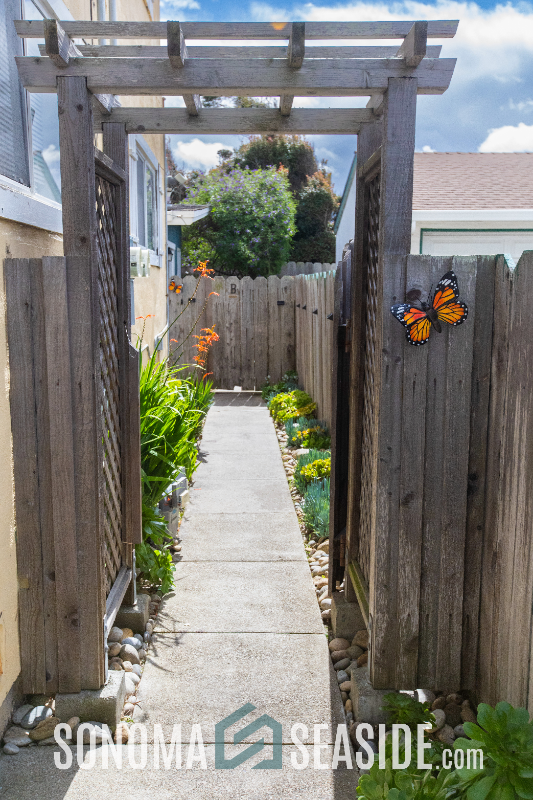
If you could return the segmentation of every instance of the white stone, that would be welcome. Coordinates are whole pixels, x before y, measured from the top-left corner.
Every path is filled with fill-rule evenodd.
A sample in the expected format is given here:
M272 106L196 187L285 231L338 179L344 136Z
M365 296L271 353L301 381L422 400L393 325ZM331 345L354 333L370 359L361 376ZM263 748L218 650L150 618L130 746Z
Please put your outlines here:
M19 747L13 743L6 743L3 748L3 750L4 754L9 755L16 755L19 751Z

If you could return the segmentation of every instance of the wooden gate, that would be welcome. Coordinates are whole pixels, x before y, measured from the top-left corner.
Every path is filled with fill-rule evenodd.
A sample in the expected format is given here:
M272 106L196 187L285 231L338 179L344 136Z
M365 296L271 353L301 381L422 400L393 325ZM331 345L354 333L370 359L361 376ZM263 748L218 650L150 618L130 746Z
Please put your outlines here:
M84 78L62 78L58 81L65 258L5 261L11 384L10 391L13 438L20 612L23 689L24 693L95 690L103 684L106 672L105 641L122 599L134 600L134 545L141 540L141 516L139 382L138 352L129 344L130 321L126 134L123 126L111 124L104 134L105 155L93 149L91 105Z

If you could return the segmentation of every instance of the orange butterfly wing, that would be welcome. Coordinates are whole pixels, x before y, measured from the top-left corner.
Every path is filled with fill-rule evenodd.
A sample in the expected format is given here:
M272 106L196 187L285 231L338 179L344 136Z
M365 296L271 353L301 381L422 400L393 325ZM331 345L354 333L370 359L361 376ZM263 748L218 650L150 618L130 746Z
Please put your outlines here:
M431 324L425 311L409 304L399 304L391 307L391 313L407 328L406 333L406 337L410 344L418 346L428 342Z
M438 319L453 325L458 325L466 320L468 313L468 307L463 303L457 302L459 291L457 277L453 271L448 271L441 279L438 284L433 298L432 305L433 309L437 312Z

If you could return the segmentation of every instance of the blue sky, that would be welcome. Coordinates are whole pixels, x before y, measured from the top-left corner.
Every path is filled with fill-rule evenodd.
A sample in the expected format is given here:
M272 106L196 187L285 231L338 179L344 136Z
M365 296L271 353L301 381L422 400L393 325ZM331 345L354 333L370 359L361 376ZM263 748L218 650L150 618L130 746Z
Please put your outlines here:
M423 96L418 98L416 150L457 151L533 151L533 7L532 3L461 2L446 0L431 3L408 0L401 2L259 2L239 2L223 0L161 0L161 19L241 21L311 20L460 19L459 29L455 39L443 41L443 56L458 58L450 89L442 96ZM179 168L198 167L207 169L216 163L216 150L223 146L238 147L240 136L172 136L171 145ZM327 158L337 192L341 194L356 144L356 136L310 136L318 158ZM315 99L297 98L294 104L310 107L344 107L365 105L366 98ZM168 105L181 104L179 98L169 98Z

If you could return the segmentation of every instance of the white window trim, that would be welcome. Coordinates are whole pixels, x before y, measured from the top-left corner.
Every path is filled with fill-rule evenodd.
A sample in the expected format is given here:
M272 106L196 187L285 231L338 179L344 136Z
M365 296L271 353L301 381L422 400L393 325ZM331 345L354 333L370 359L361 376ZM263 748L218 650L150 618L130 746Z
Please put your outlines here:
M157 225L156 235L157 239L157 250L150 250L150 265L160 268L163 266L163 258L166 268L166 252L163 252L164 232L163 228L164 220L163 212L166 208L162 175L163 171L155 155L141 134L129 134L130 176L130 235L133 241L138 245L138 217L136 173L137 169L138 153L144 158L154 171L156 179Z
M0 218L13 221L48 231L53 233L62 234L62 205L35 192L33 185L33 174L31 152L31 128L29 108L29 92L26 118L29 163L30 169L30 187L12 180L6 176L0 175ZM54 17L59 20L74 20L73 16L62 0L32 0L45 17Z

